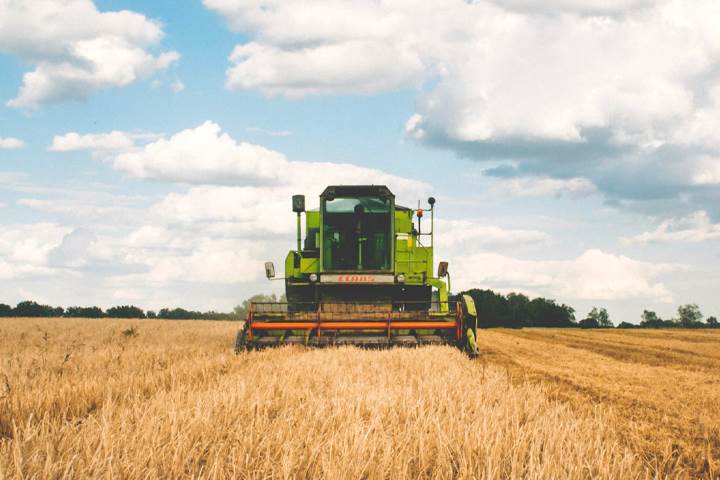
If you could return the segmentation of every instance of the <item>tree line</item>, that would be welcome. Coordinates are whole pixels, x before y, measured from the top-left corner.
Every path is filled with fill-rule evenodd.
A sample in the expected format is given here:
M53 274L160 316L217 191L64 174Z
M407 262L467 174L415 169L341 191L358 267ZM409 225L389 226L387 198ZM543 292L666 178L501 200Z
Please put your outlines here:
M563 304L559 304L554 300L540 297L532 299L521 293L511 293L503 295L488 289L472 289L460 293L453 298L459 299L462 294L470 295L473 299L477 310L479 327L494 327L517 328L527 327L580 328L616 328L605 307L593 307L586 316L578 321L573 307ZM720 324L715 316L710 316L703 322L704 316L696 303L678 306L677 317L662 320L654 311L644 310L638 325L624 321L617 325L618 328L720 328Z
M245 315L239 316L237 311L227 313L211 311L202 312L177 308L164 308L157 311L150 310L146 311L139 307L132 305L118 305L105 310L96 306L87 307L73 306L65 308L41 304L34 301L24 301L19 303L14 307L0 303L0 317L56 317L79 318L116 318L179 319L222 320L239 320L244 319Z
M472 289L460 293L455 298L459 299L461 295L468 295L472 297L478 313L478 323L480 327L502 327L511 328L534 327L553 327L560 328L577 326L575 318L575 311L573 307L563 304L559 304L554 300L539 297L532 299L525 295L518 293L500 294L488 289Z
M79 318L134 318L185 320L245 320L249 309L252 302L286 302L285 295L278 297L274 294L268 295L258 294L250 297L235 307L232 312L200 311L188 310L181 308L163 308L157 311L151 310L146 311L134 305L118 305L104 310L97 306L82 307L77 305L65 308L42 304L30 300L20 302L14 307L0 302L0 317L56 317Z

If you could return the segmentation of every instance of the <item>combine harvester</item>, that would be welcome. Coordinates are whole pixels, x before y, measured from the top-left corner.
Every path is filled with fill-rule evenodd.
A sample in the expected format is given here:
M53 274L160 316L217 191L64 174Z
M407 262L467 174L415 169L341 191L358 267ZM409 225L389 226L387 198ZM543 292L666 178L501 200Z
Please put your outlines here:
M370 347L417 346L432 344L451 344L463 349L471 356L477 355L477 317L472 298L465 295L459 301L449 300L450 279L447 262L439 262L436 277L433 268L433 223L435 198L429 197L429 232L422 231L422 220L426 212L396 205L394 194L385 186L328 186L320 196L320 209L306 211L304 195L292 196L292 209L297 215L297 249L288 253L285 263L286 302L255 302L251 304L245 324L237 336L235 351L291 344L314 346L353 345ZM267 279L275 279L275 268L271 261L265 267ZM301 227L302 212L305 212L305 237L303 242Z

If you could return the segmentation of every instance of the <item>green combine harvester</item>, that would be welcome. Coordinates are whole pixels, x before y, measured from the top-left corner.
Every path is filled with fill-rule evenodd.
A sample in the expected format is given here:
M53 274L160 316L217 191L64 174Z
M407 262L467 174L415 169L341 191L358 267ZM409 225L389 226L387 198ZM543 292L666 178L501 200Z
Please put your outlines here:
M463 349L471 356L477 355L477 317L472 298L465 296L458 300L449 300L450 278L447 262L439 262L436 276L433 268L434 220L435 198L429 197L427 212L419 207L415 210L395 204L395 196L386 186L366 185L328 186L320 196L320 209L305 211L304 195L293 195L292 207L297 216L297 249L288 253L285 263L286 302L255 302L250 305L247 320L237 336L236 351L292 344L315 346L354 345L371 347L414 346L433 344L451 344ZM267 279L276 280L273 262L266 262L265 267ZM429 211L429 228L423 232L423 219ZM305 239L302 238L302 216L305 212Z

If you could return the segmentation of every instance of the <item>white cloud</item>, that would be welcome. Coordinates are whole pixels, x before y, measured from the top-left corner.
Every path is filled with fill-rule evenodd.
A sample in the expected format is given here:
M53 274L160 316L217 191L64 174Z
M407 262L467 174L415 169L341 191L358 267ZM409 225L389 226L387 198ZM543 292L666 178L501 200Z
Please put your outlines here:
M180 224L200 223L204 224L231 223L236 232L245 235L264 235L271 233L279 234L291 231L293 219L289 214L289 200L295 191L291 189L217 186L198 186L190 188L186 193L171 193L153 207L150 213L159 219Z
M22 140L12 137L0 137L0 150L10 150L22 148L24 146L24 142Z
M268 135L273 136L284 137L289 136L293 134L293 132L288 130L270 130L258 127L248 127L246 130L253 133L259 133Z
M417 128L430 127L458 140L471 141L521 136L581 143L584 128L611 126L618 138L629 138L639 132L693 115L692 81L718 61L720 42L712 18L717 18L718 6L713 0L652 2L645 0L629 2L571 1L540 2L521 0L506 2L437 0L421 3L398 0L393 2L321 0L300 3L279 1L204 0L204 5L224 15L234 29L256 36L254 41L238 46L231 57L232 67L227 71L230 88L256 88L271 94L297 95L345 92L365 93L412 85L435 76L440 82L421 98ZM661 133L668 136L675 128L663 128ZM622 16L596 16L614 12ZM598 15L578 16L573 13L590 13ZM651 54L661 48L663 55Z
M236 46L229 58L233 66L227 72L226 87L230 89L251 89L256 88L269 95L285 95L291 97L300 97L310 94L372 93L395 89L418 83L422 77L423 66L418 54L411 49L396 45L388 45L381 42L349 41L337 44L306 47L290 50L254 43Z
M207 121L198 127L181 131L168 138L164 138L148 144L138 151L119 154L114 161L114 168L135 177L200 184L234 185L238 188L260 186L281 188L283 195L293 189L320 192L328 184L387 184L397 195L425 193L428 188L427 184L386 173L380 170L353 165L327 162L310 162L290 161L284 154L259 145L236 141L217 124ZM252 191L253 195L267 196L271 189ZM225 193L231 190L217 190Z
M548 295L554 298L591 300L642 299L650 299L665 302L672 302L672 295L663 283L654 280L662 274L678 270L679 266L641 262L622 256L615 255L593 249L585 251L581 256L571 260L523 260L492 253L479 253L450 259L453 264L462 265L462 269L456 267L453 279L456 288L471 288L479 285L503 291L514 290Z
M147 145L139 151L119 154L114 161L114 167L135 177L149 178L196 183L233 183L246 181L259 182L275 182L283 173L283 169L289 163L283 154L257 145L236 142L215 123L206 122L196 128L184 130L167 139L161 139Z
M63 198L22 198L17 200L17 205L31 208L35 210L51 214L55 217L61 216L88 221L98 221L109 218L113 218L117 221L127 221L138 214L132 210L120 196L114 196L116 203L107 197L99 199L84 195L72 196Z
M63 135L55 136L51 145L48 149L49 151L62 152L87 150L91 151L114 150L126 150L132 148L135 144L135 139L131 133L119 131L114 131L109 133L93 134L81 134L74 132L70 132Z
M42 103L61 100L83 98L98 89L124 86L166 68L180 57L176 52L170 51L154 56L147 49L159 43L163 35L161 24L140 14L126 10L105 12L98 11L91 0L45 0L41 2L28 2L1 0L0 5L0 51L18 56L35 65L35 69L25 74L18 96L7 103L13 107L35 107Z
M199 240L188 255L168 255L158 258L152 258L145 261L152 266L150 270L145 276L149 282L163 284L173 281L213 284L242 283L257 281L263 272L263 260L258 254L264 250L258 245L231 239L215 239L206 237Z
M575 143L586 141L585 129L608 128L618 143L646 144L669 141L679 125L687 122L701 105L695 104L693 93L696 77L720 62L720 42L715 27L702 16L718 18L718 4L710 1L682 2L657 2L653 9L616 17L580 17L568 14L546 15L519 14L477 5L473 14L477 20L467 33L474 41L464 48L454 49L446 61L438 86L420 99L418 128L433 130L455 140L465 142L485 142L517 137ZM664 55L653 55L659 49Z
M683 218L673 218L662 221L654 231L646 232L630 237L622 239L627 243L634 244L641 244L667 242L699 242L716 239L720 239L720 224L713 224L706 211L697 211Z
M72 229L53 223L37 223L35 224L5 224L0 231L0 280L6 280L26 276L50 274L52 270L48 265L48 256L52 249L60 244L64 235Z
M698 159L697 167L692 177L693 183L700 185L720 185L720 153L719 155L714 157L708 156L703 156Z
M535 196L558 195L568 194L575 196L580 196L587 195L596 191L596 187L590 180L580 177L567 179L545 178L522 177L503 180L499 183L499 188L517 196Z
M173 92L178 93L182 92L185 88L185 86L183 82L179 80L175 80L171 85L171 88Z
M534 13L547 13L548 11L563 12L575 12L590 15L613 14L626 12L645 7L652 6L657 0L493 0L499 5L511 8L515 10Z
M279 152L257 145L236 141L213 122L206 122L199 126L153 142L136 151L117 155L114 161L114 168L136 177L196 184L184 192L171 192L149 209L153 221L168 224L190 226L195 224L205 232L212 232L221 236L238 236L248 238L271 235L289 234L293 231L294 219L289 213L289 200L293 194L307 194L307 207L312 208L317 205L319 195L328 184L385 184L395 193L401 203L425 197L431 188L422 182L389 174L379 170L349 164L291 161Z
M151 225L147 224L121 235L99 237L97 243L106 247L107 251L105 258L112 256L112 264L123 265L139 271L115 275L112 281L114 285L131 288L138 285L169 286L180 284L192 284L203 285L247 283L257 280L262 274L262 254L264 250L264 242L223 235L215 236L201 228L165 224ZM94 261L104 255L96 253Z
M541 243L547 241L550 237L544 232L522 229L509 229L494 225L489 225L477 220L457 220L435 219L435 227L439 233L435 240L437 246L443 248L455 248L461 245L471 245L476 248L481 246L498 245L511 245Z
M231 28L246 35L249 41L235 48L227 74L227 87L258 90L270 95L297 96L344 93L364 94L420 85L415 111L406 124L408 138L456 150L464 156L481 160L508 160L520 164L517 174L559 178L566 183L560 187L547 182L537 187L542 191L560 189L588 193L594 186L605 195L623 198L678 196L678 188L717 183L717 167L699 158L720 158L720 85L717 73L720 66L720 4L714 0L555 0L548 2L529 0L484 0L376 1L316 0L293 2L277 0L204 0L205 6L225 16ZM699 202L708 202L695 187ZM586 184L571 177L587 178Z

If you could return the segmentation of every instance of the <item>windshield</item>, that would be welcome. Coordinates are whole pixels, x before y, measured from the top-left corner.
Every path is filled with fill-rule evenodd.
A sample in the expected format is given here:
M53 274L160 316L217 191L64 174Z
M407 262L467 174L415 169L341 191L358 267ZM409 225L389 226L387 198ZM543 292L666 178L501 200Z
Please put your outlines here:
M390 241L391 219L391 199L380 197L356 197L354 198L342 198L326 199L324 203L323 225L323 266L325 270L390 270L391 245Z

